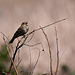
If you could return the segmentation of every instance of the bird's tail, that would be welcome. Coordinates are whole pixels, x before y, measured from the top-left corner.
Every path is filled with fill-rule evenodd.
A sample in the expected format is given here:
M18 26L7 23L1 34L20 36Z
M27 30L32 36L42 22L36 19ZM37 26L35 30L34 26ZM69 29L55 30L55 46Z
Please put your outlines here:
M15 39L14 36L9 42L10 45L11 42L12 44Z

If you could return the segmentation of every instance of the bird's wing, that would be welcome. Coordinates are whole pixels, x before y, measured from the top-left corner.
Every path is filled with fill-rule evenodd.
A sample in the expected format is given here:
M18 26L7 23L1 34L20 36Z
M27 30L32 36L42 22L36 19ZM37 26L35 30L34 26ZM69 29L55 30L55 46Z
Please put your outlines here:
M23 30L21 25L16 32L21 32Z
M17 31L16 31L14 35L15 37L16 38L23 35L23 31L22 27L19 27Z

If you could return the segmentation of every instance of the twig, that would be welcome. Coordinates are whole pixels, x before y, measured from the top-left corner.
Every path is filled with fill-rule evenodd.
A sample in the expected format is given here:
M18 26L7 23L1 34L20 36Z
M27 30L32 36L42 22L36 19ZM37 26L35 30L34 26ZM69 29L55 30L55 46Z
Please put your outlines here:
M13 64L14 69L16 73L16 75L19 75L17 70L15 66L15 64L11 57L11 54L10 54L8 46L5 40L4 35L3 38L5 45L7 49L7 51L11 60L11 61Z
M43 29L50 26L62 21L66 20L67 19L62 19L57 21L56 21L43 27L36 29L34 30L36 31L40 30L42 28Z
M55 32L56 38L57 50L57 63L55 75L57 75L59 64L59 53L58 44L58 40L56 27L55 28Z
M31 37L26 43L27 43L31 41L34 35L34 32Z
M51 48L49 42L49 41L46 34L42 28L41 28L43 32L43 34L44 34L48 44L49 49L50 61L50 75L53 75L52 68L52 59Z
M22 59L20 59L20 50L18 50L18 60L17 67L16 67L19 71L19 66L21 62Z
M31 52L30 47L29 45L29 49L30 61L30 65L29 66L31 72L31 65L32 61ZM28 42L28 44L29 44L29 43Z
M15 52L12 59L14 61L16 53L17 53L17 47L19 46L20 40L17 44ZM9 69L9 72L7 73L11 73L10 72L13 64L12 61Z
M2 73L5 73L3 74L8 75L8 73L6 73L2 68Z
M2 32L0 31L1 34L6 37L8 41L9 41L8 37Z
M40 49L39 48L35 48L39 50L39 54L36 62L35 63L35 64L32 69L32 71L28 74L31 75L32 75L35 68L39 60L40 54Z
M41 50L44 51L44 48L42 43L40 42L35 44L30 45L28 44L23 44L30 47L32 47L37 45L41 45L43 49Z
M21 63L22 59L20 59L16 67L18 68L20 63Z
M33 68L29 74L30 75L32 75L35 68L38 62L40 55L40 50L39 48L39 53L38 58ZM27 44L23 44L30 47L29 48L37 45L41 45L43 49L41 50L44 51L44 50L43 46L41 42L31 45ZM30 67L31 67L31 52L30 54ZM31 68L30 68L30 69L31 69Z
M59 62L60 60L59 65L63 56L67 50L64 50L59 60Z

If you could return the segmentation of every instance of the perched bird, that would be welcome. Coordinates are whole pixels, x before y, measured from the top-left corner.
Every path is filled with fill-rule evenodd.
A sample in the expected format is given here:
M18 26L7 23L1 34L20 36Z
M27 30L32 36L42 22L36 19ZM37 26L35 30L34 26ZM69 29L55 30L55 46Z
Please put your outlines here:
M9 42L10 43L8 44L13 43L14 40L20 36L25 36L23 35L27 33L29 29L28 24L28 22L23 22L16 32L15 32L13 37L12 38Z

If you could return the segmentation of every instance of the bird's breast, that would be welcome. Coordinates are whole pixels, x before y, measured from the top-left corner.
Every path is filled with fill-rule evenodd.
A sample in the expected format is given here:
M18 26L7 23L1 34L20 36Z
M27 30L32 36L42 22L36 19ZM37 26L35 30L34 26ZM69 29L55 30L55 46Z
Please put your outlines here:
M29 29L28 25L27 27L24 27L25 34L26 33L27 33Z

